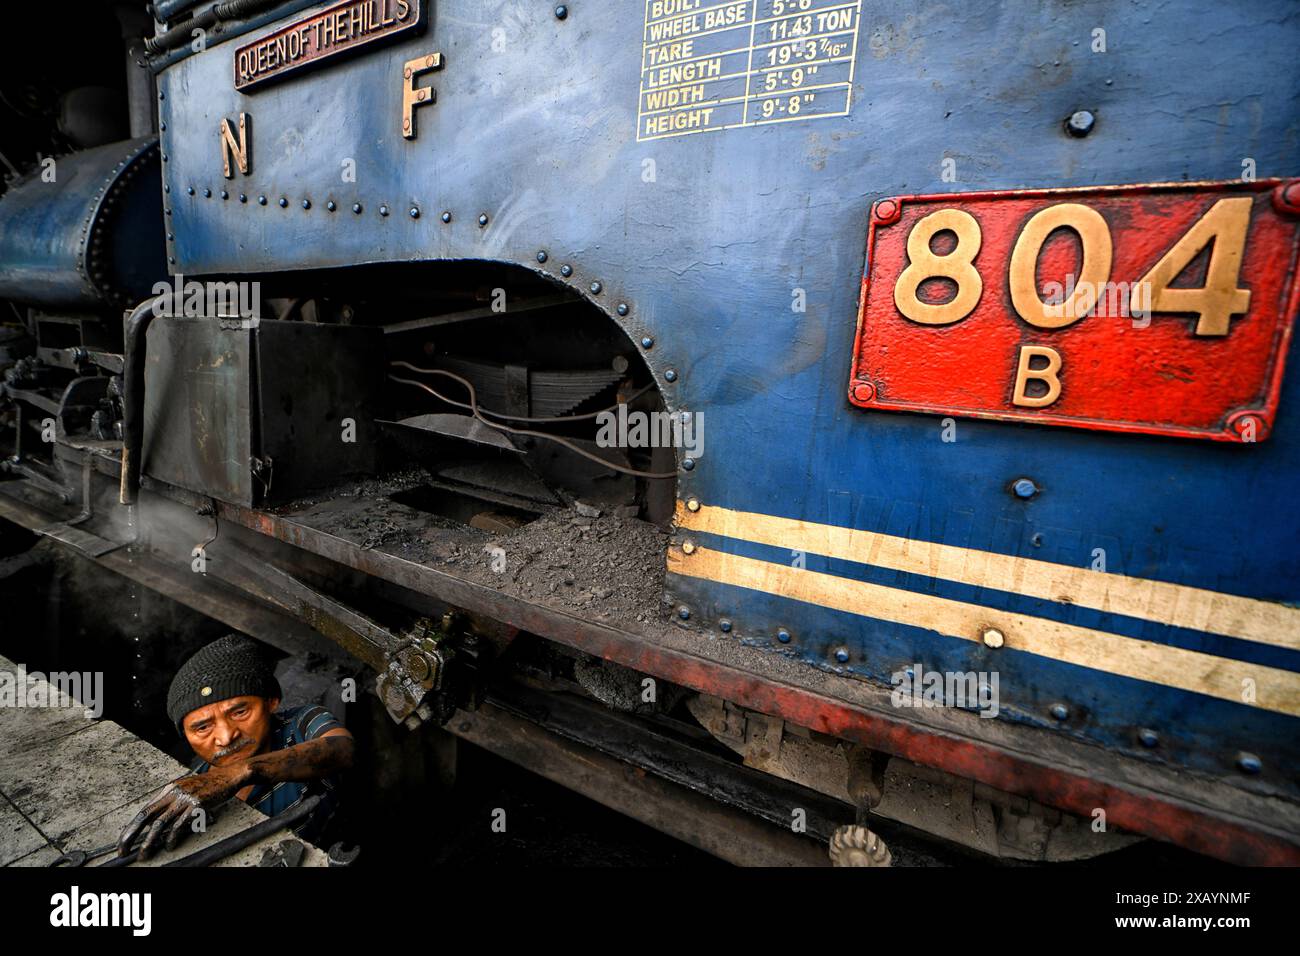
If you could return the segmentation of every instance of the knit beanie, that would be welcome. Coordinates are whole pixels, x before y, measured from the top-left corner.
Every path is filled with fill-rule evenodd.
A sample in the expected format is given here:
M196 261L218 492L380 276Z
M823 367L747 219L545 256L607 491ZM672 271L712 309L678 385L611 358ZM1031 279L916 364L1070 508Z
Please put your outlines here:
M184 738L183 723L185 716L202 707L238 696L282 697L281 689L270 664L256 643L241 635L231 633L203 647L187 660L175 675L168 692L167 714Z

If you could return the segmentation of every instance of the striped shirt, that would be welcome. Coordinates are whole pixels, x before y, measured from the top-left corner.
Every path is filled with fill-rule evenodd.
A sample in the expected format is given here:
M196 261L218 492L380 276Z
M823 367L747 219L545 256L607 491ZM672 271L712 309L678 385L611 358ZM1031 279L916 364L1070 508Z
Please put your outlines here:
M326 777L311 782L295 782L283 781L268 785L257 784L247 798L246 803L268 816L275 816L314 794L321 794L322 800L310 816L293 828L293 832L304 840L315 842L338 808L337 778ZM343 725L328 711L321 706L311 705L279 711L274 715L268 747L262 752L271 752L306 742ZM193 773L206 773L211 765L197 756L191 764Z

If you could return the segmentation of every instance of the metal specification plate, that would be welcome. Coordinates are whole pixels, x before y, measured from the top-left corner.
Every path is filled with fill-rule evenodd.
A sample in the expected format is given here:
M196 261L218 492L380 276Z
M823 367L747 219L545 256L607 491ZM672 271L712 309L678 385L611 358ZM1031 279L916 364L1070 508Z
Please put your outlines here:
M424 0L346 0L341 3L292 23L236 49L233 62L235 90L245 91L336 55L349 52L377 41L423 28Z
M914 196L879 200L873 207L850 384L849 401L862 408L1034 422L1103 430L1251 442L1265 440L1272 426L1295 312L1300 305L1296 277L1300 206L1300 180L1263 180Z
M787 121L847 115L850 109L862 0L646 0L637 141Z

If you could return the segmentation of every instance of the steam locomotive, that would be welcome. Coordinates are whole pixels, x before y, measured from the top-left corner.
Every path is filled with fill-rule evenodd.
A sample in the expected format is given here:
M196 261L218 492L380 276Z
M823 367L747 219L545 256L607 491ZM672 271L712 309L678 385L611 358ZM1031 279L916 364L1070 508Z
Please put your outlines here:
M210 626L245 631L296 661L327 656L386 716L392 749L408 734L472 741L734 862L888 863L912 833L991 857L1051 862L1095 857L1147 838L1234 863L1300 863L1300 513L1300 401L1292 361L1300 232L1300 10L1247 3L863 3L859 0L224 0L157 0L89 6L80 16L94 42L63 76L6 78L5 188L0 196L5 560L41 545L199 615L192 634L136 619L113 652L128 693L111 716L147 724L175 664ZM34 620L45 602L30 593L9 605Z

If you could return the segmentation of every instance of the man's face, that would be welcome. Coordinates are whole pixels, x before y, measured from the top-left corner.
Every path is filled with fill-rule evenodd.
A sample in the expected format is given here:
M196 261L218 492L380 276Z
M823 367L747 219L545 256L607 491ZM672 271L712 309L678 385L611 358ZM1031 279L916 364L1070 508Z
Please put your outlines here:
M269 739L274 712L280 700L251 696L240 696L207 705L191 712L183 719L183 727L187 740L198 755L212 766L224 766L247 759L262 751Z

